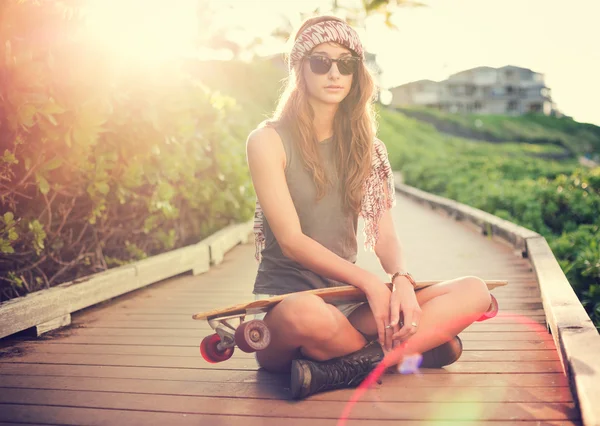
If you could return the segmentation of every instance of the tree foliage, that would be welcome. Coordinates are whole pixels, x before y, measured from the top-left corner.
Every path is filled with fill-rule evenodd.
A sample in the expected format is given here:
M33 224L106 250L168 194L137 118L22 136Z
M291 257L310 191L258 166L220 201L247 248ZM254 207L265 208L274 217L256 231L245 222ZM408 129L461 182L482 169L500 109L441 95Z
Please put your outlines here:
M194 242L232 221L245 220L251 218L254 198L244 159L244 143L239 128L248 124L232 118L232 112L237 108L234 101L211 90L189 71L189 64L177 60L151 69L124 68L104 49L86 37L84 13L79 0L48 1L6 0L0 6L0 269L0 301Z

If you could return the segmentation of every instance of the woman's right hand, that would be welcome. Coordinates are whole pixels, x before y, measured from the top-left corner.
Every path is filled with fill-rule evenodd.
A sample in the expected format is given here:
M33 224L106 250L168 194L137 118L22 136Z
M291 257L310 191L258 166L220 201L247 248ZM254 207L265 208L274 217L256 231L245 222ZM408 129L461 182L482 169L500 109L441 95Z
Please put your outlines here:
M388 288L378 277L374 276L363 288L376 323L378 334L378 340L384 350L388 351L392 350L392 342L393 328L384 328L390 324L390 307L391 293Z

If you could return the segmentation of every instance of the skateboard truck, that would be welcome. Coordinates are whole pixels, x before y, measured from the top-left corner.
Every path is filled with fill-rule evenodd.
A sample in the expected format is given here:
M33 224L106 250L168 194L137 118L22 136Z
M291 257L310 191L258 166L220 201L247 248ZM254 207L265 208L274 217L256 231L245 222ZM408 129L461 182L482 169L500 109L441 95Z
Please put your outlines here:
M209 324L220 338L220 340L217 345L216 349L222 352L231 347L235 347L235 332L237 328L244 321L244 316L231 316L223 318L216 319L212 319L208 321ZM228 320L232 320L236 320L237 324L231 324Z

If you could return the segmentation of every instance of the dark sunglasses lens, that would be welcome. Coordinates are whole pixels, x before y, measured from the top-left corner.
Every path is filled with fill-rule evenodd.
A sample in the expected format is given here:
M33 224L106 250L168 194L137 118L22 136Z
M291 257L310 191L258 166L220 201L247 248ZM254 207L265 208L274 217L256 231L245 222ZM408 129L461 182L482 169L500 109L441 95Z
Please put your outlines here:
M309 60L311 71L316 74L325 74L331 69L332 63L328 58L322 57L310 57Z
M337 62L339 72L343 75L348 75L352 74L356 71L357 67L358 64L356 60L350 59L346 59L348 60L341 60Z

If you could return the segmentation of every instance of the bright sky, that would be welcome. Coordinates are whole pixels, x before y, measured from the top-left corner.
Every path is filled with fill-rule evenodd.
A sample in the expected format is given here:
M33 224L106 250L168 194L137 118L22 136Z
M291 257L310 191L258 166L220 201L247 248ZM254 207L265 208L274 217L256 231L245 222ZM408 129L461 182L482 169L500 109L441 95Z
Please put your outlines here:
M443 80L453 73L482 65L496 67L511 65L525 67L544 74L559 109L579 121L600 124L600 26L597 22L600 12L600 0L449 0L421 0L428 7L414 8L400 8L394 16L394 22L400 30L391 30L382 25L382 17L368 18L366 34L361 34L368 49L378 55L377 59L384 72L381 84L387 88L419 79ZM298 23L297 11L309 12L319 6L323 12L332 4L333 0L229 0L240 15L240 24L259 33L268 33L268 22L276 22L283 13ZM247 19L255 15L258 9L261 19Z
M559 109L579 121L600 124L600 48L600 27L597 23L600 12L600 0L456 0L420 0L429 7L413 8L399 8L393 19L400 30L386 29L380 15L367 19L366 31L359 31L368 50L377 54L377 60L383 71L381 86L387 88L420 79L443 80L453 73L478 66L500 67L508 64L528 68L544 74ZM189 51L196 24L195 0L91 0L92 30L116 48L125 60L136 55L147 64L175 53L175 45ZM300 21L299 12L313 12L318 6L322 14L332 7L333 0L203 0L217 2L219 15L213 19L230 27L238 27L236 39L242 43L257 36L267 40L271 32L288 18L295 27ZM264 44L258 52L264 54L282 51L283 44L270 41ZM362 0L338 0L339 5L360 4Z

